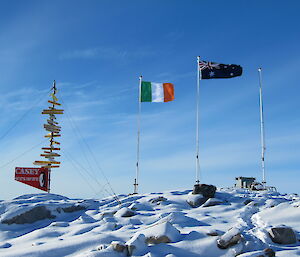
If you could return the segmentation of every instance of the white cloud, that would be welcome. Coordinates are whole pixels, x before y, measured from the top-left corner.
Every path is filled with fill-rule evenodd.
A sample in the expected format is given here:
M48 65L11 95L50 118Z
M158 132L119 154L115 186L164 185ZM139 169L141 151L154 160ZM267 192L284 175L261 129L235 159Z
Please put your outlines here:
M146 47L140 48L136 48L132 51L128 50L120 49L122 48L115 47L97 46L99 47L94 47L82 49L78 49L63 53L58 57L62 60L73 59L106 59L104 60L110 59L121 60L133 58L140 58L153 55L157 53Z

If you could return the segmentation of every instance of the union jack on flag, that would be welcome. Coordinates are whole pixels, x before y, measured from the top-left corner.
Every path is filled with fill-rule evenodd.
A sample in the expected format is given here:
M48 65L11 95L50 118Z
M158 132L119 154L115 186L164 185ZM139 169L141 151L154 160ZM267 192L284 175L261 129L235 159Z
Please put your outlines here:
M207 69L212 69L214 68L219 69L220 67L218 63L211 62L201 61L199 63L199 69L201 70L205 69L209 68Z
M223 64L212 62L203 61L199 61L199 63L198 63L201 75L201 79L205 79L224 78L231 78L236 77L242 75L242 68L240 65L230 64Z

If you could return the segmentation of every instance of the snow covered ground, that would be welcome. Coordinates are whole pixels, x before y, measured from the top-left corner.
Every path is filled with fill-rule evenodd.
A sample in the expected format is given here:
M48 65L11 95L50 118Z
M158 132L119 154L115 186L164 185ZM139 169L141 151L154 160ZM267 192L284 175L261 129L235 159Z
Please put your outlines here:
M190 190L136 195L119 195L120 205L113 197L100 200L90 199L86 200L70 199L59 195L49 194L24 195L10 201L0 201L0 257L36 257L85 256L94 257L98 256L113 257L130 256L165 257L202 257L261 256L263 248L271 248L276 252L276 256L287 257L300 256L300 198L296 195L283 195L278 193L264 192L250 192L245 190L229 189L218 189L215 197L199 207L191 207L187 201L198 196L192 195ZM289 245L276 244L270 238L268 232L273 227L282 225L293 228L296 234L297 242ZM221 238L226 240L239 233L240 237L237 243L221 250L217 245L217 241Z

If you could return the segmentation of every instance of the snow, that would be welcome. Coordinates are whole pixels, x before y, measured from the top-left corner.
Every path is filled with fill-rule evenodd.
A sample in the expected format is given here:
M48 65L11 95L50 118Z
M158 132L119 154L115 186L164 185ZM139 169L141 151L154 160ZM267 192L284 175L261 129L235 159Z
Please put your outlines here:
M210 199L199 207L191 207L187 202L203 197L192 195L190 190L134 195L119 195L121 205L112 197L100 200L94 199L74 199L52 194L40 194L24 195L9 201L0 201L0 257L31 257L90 256L117 257L126 256L128 250L132 256L171 257L233 257L240 253L244 256L256 256L266 248L272 248L278 257L287 257L300 256L300 243L286 246L273 243L268 236L268 231L271 227L284 225L293 228L299 240L300 237L300 198L296 195L285 195L274 192L260 192L232 189L218 189L214 198ZM2 222L24 214L39 206L44 206L54 218L47 218L31 223L7 225ZM239 232L242 236L241 242L226 249L220 249L217 245L217 241L220 237L227 240ZM158 243L147 239L163 237L170 238L169 242ZM129 211L133 212L133 216L123 215Z

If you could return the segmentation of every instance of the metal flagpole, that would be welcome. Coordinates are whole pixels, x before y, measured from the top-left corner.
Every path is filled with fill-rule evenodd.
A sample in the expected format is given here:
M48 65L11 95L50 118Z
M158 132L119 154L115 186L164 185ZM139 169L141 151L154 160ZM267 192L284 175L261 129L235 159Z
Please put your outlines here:
M139 161L140 143L140 125L141 107L141 90L142 80L142 76L140 76L139 79L139 89L138 106L138 123L137 142L137 154L136 171L136 176L134 182L134 194L136 194L138 193L138 189L139 173Z
M196 105L196 185L199 185L200 179L200 171L199 154L199 107L200 89L201 71L199 67L200 57L199 55L197 58L197 86Z
M260 121L261 139L261 161L263 177L262 180L262 181L264 188L266 184L265 169L265 149L266 151L265 142L265 138L264 123L263 104L262 85L262 68L258 68L259 78L259 90L260 102L259 100L260 106Z

